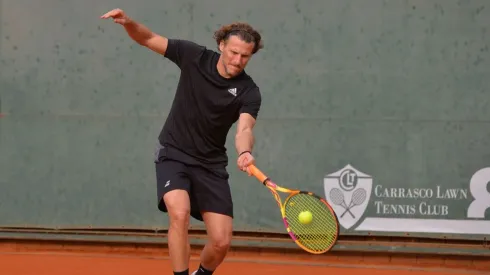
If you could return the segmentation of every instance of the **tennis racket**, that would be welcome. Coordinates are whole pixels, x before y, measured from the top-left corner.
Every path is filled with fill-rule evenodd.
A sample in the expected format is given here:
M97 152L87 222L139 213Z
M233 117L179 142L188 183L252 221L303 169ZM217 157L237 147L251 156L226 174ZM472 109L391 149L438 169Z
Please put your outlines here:
M270 190L279 206L283 221L287 231L292 239L299 247L308 252L314 254L321 254L329 251L337 241L339 233L339 226L337 217L331 206L323 199L319 196L311 192L305 191L288 189L280 186L273 182L254 165L248 166L250 174L254 176ZM282 204L282 202L278 192L289 194Z

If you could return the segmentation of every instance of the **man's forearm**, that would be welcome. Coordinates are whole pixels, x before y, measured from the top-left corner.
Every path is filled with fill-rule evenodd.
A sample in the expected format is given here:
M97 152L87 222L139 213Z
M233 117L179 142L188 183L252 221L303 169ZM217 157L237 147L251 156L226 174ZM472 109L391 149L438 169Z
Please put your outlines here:
M146 41L147 41L153 36L153 32L147 27L146 26L131 19L130 18L130 22L124 25L124 27L128 34L133 40L139 44L144 45Z
M242 153L243 152L248 151L252 152L254 143L254 138L253 134L251 130L246 130L236 134L235 139L235 146L238 154Z

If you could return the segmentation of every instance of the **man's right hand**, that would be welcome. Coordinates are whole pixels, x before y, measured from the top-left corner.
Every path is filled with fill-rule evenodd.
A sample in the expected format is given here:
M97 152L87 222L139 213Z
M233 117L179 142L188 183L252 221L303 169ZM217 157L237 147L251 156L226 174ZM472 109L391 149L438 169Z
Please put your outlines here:
M113 19L114 22L119 24L124 25L130 22L130 18L125 14L123 10L119 9L114 9L101 16L102 19L114 18Z
M114 9L101 16L102 20L103 19L113 18L113 21L123 26L127 32L130 37L139 44L144 46L162 55L165 55L167 49L168 43L168 39L165 37L152 32L151 30L142 24L135 21L130 18L120 9Z

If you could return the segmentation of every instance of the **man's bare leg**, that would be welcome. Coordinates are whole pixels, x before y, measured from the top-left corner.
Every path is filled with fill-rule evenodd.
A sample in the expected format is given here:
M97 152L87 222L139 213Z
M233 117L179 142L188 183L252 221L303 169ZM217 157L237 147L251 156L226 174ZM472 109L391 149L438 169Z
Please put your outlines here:
M165 194L163 198L167 207L169 218L168 243L169 249L169 253L174 273L183 272L189 269L190 253L190 246L188 238L188 232L190 216L190 200L187 191L183 190L174 190Z
M207 230L208 240L201 254L200 261L201 259L201 265L197 273L199 275L208 275L212 274L223 261L230 247L232 235L232 218L228 216L216 213L204 212L203 215L204 222Z

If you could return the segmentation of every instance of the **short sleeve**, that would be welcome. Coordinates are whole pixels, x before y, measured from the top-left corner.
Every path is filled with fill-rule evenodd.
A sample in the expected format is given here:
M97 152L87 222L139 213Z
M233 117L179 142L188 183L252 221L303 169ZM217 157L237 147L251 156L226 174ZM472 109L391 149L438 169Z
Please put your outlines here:
M260 91L258 87L256 87L248 92L243 99L242 104L242 106L240 110L240 114L244 113L248 113L249 114L256 119L260 110L261 106L261 96Z
M187 65L191 61L199 55L204 49L204 47L197 44L193 42L187 40L175 39L168 39L168 45L165 53L165 57L177 65L181 69Z

